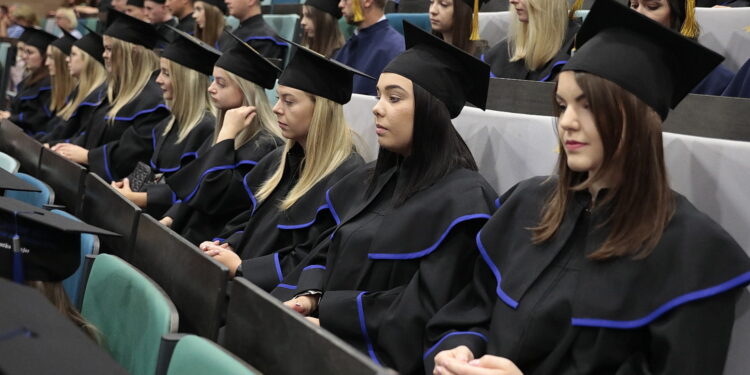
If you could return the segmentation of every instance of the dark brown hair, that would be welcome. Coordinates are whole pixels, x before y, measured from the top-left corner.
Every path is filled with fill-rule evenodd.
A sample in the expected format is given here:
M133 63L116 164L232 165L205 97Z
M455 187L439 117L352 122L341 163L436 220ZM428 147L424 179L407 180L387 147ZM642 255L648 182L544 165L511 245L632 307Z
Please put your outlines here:
M575 78L589 103L604 150L602 165L594 176L588 176L587 172L576 172L568 168L566 154L561 151L557 167L559 178L557 186L543 207L541 223L532 230L534 243L539 244L553 238L562 223L568 206L572 203L574 192L589 188L594 181L605 179L613 183L605 197L596 203L594 210L608 205L609 215L601 225L609 228L608 236L598 249L588 256L592 259L602 260L614 257L631 256L637 259L647 257L658 243L674 211L674 197L669 185L664 160L660 118L655 111L634 95L612 82L590 74L575 72Z
M308 5L303 5L303 12L307 10L314 26L314 37L310 38L303 32L302 40L301 44L327 57L331 57L336 51L342 47L344 43L344 39L338 25L338 20L328 13Z
M50 76L48 68L44 65L46 58L46 49L41 51L38 47L30 45L25 45L24 48L31 47L37 49L40 53L42 64L38 68L31 72L25 82L25 86L30 86L35 84Z
M473 14L473 9L462 0L453 0L453 14L452 37L452 44L470 54L475 55L480 45L479 41L474 41L470 40ZM443 39L442 33L433 31L433 34Z

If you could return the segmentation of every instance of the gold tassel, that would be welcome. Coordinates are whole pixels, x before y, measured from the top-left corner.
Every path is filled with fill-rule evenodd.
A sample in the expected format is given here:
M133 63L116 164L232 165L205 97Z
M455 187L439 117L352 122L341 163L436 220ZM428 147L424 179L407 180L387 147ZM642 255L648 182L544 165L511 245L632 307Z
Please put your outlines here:
M681 28L680 32L683 36L694 39L698 37L699 33L699 27L696 20L695 15L695 0L685 0L685 19Z
M471 31L470 40L475 41L480 39L479 34L479 22L478 18L479 8L479 0L474 0L473 14L472 23L472 27Z
M354 20L352 20L356 23L362 22L364 20L362 7L361 5L361 1L359 0L354 0L353 2Z
M569 19L573 19L575 15L575 12L581 9L583 5L583 0L575 0L575 1L571 8L569 12Z

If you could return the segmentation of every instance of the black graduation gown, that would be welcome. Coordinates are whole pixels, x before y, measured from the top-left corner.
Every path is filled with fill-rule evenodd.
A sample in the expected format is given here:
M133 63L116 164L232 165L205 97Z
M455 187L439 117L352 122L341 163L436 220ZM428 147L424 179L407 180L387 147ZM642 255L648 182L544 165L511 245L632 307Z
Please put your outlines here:
M193 36L195 32L195 25L196 25L194 17L192 11L191 13L180 19L176 27L180 30Z
M575 202L569 208L556 236L543 245L532 245L530 227L537 226L545 199L555 186L557 180L537 177L520 183L502 197L502 206L476 237L482 258L476 264L474 282L432 319L428 327L425 369L431 374L437 352L466 344L477 358L486 353L509 358L526 374L721 374L733 325L736 296L750 280L750 259L726 232L676 192L676 210L653 253L644 259L620 258L600 262L586 258L606 239L607 227L600 227L606 217L607 205L589 212L591 197L587 191L576 193Z
M53 116L49 108L51 100L51 82L48 76L31 85L27 84L29 79L27 76L18 86L17 95L10 101L10 115L9 120L20 127L28 134L32 136L40 136L46 134L49 130L48 125Z
M302 262L293 275L272 293L279 298L287 299L294 294L310 290L324 290L318 309L321 326L335 334L368 355L374 362L393 368L403 374L422 373L423 331L429 318L471 280L471 266L477 255L474 239L480 227L489 219L495 208L496 193L479 173L465 169L454 170L431 186L415 194L397 208L393 206L394 191L399 191L403 172L394 167L377 177L377 186L371 195L366 195L374 163L351 173L327 193L327 202L339 225L314 249L308 261ZM296 289L291 284L294 277L299 277Z
M198 244L217 235L232 217L238 214L237 210L252 205L244 186L244 176L251 171L258 162L283 143L280 139L265 130L261 130L239 148L235 150L234 139L227 139L212 146L213 136L206 139L205 153L201 152L199 158L168 177L166 181L181 201L172 207L165 215L173 219L172 229L193 243Z
M199 157L198 150L207 138L211 138L214 131L215 117L212 113L206 112L202 118L181 142L177 143L179 130L176 122L165 137L163 133L170 120L169 116L152 130L152 144L153 154L148 162L154 173L161 173L166 177L178 171ZM147 201L145 212L156 218L160 218L178 200L176 195L168 185L164 183L146 185Z
M108 182L120 180L128 175L135 167L138 161L147 163L153 152L152 131L159 122L170 116L169 110L163 99L161 89L155 81L156 71L140 94L122 108L115 117L114 123L110 123L107 117L96 118L91 124L86 137L85 143L87 147L91 147L88 155L89 163L89 170L97 174Z
M491 68L490 77L540 81L552 81L560 71L560 70L570 57L570 51L575 40L575 36L580 26L579 20L571 20L568 24L563 43L557 55L545 65L541 68L535 71L530 71L526 66L524 60L509 62L510 57L507 38L489 49L481 58L481 59L489 64Z
M233 33L251 46L266 58L279 59L283 63L279 66L284 66L284 62L289 44L282 40L271 26L264 21L262 14L258 14L240 23L238 27ZM225 52L232 48L236 42L231 36L222 34L219 40L219 47L222 52Z
M88 125L98 115L103 117L108 108L107 103L107 83L105 82L96 88L80 103L75 111L67 121L59 117L55 117L55 125L50 132L40 138L40 141L52 145L62 142L70 142L75 143L81 146L86 146L76 138L83 139ZM70 96L76 96L78 88L77 87Z

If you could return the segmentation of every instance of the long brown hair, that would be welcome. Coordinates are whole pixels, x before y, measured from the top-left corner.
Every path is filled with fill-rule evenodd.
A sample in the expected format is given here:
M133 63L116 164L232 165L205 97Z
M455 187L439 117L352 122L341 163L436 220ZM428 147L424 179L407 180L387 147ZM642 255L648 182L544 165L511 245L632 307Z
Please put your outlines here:
M46 49L42 50L35 46L29 45L25 45L24 48L32 47L36 49L40 52L41 60L42 64L36 69L29 72L29 74L24 83L27 87L35 84L50 76L49 75L49 71L44 63L46 59Z
M473 9L462 0L454 0L453 4L452 45L470 54L475 55L478 49L481 45L486 44L486 41L472 41L470 38L472 25ZM443 38L442 33L434 31L433 34L439 37Z
M212 47L214 47L216 43L219 39L225 27L225 20L224 15L219 8L206 2L201 2L204 8L205 28L200 28L196 22L194 33L195 37Z
M51 77L51 83L52 87L51 91L50 110L59 114L70 105L68 98L76 85L76 79L70 75L66 59L66 55L57 47L53 45L49 45L47 49L47 57L53 60L55 67L55 75Z
M303 35L301 44L327 57L332 57L333 53L344 45L344 39L338 25L338 21L330 14L309 5L303 5L303 12L309 12L309 16L314 25L314 37L310 38L303 31Z
M663 153L661 121L655 111L634 95L614 83L591 74L578 72L574 77L588 101L604 150L602 165L594 175L588 176L586 172L576 172L568 168L566 154L561 151L557 167L559 178L556 188L548 199L543 209L541 223L532 230L534 243L539 244L553 238L562 223L568 206L572 203L574 192L589 188L594 181L606 180L613 182L609 191L594 209L607 205L611 208L611 213L601 225L611 228L607 238L596 251L589 255L590 259L602 260L614 257L631 256L637 259L647 257L658 243L674 211L674 198L668 182Z
M99 344L102 342L102 335L100 331L83 317L78 310L73 307L66 292L65 291L61 282L26 281L28 285L36 289L44 295L60 312L71 320L74 324L80 328L93 340Z

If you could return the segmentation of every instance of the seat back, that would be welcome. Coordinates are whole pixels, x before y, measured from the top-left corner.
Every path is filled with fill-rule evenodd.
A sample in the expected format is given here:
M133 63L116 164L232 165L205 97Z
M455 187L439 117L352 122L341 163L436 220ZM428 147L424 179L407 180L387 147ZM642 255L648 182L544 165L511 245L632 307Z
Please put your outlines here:
M191 375L214 374L250 375L259 375L260 372L215 343L202 337L191 335L172 334L163 336L160 351L159 365L156 375Z
M44 182L34 177L24 173L17 173L16 176L22 180L34 186L41 191L37 192L25 191L8 190L5 192L5 196L11 198L42 208L46 205L52 204L54 201L55 195L53 190Z
M279 36L288 40L294 40L297 33L300 16L297 14L271 14L264 16L264 20L276 31ZM299 3L299 0L294 0L290 1L284 0L274 0L274 4L280 4ZM287 47L285 62L289 61L291 54L291 47ZM283 2L276 2L281 1Z
M227 316L225 343L226 348L264 373L285 375L290 374L336 373L347 374L394 374L392 370L382 368L358 351L328 331L314 325L270 295L244 278L236 278L232 286ZM290 360L290 354L295 356Z
M160 285L175 304L180 315L180 332L196 334L213 340L217 339L218 333L226 307L226 291L228 280L228 268L207 255L193 244L161 224L151 216L145 214L140 217L133 253L133 264Z
M85 177L87 173L85 168L75 163L70 161L50 150L42 148L39 167L39 178L49 184L56 194L55 199L56 204L64 205L71 214L75 215L80 215L82 200L84 191Z
M38 168L41 152L43 145L31 137L24 133L22 129L8 120L2 120L0 123L0 152L4 152L18 160L20 163L20 171L29 174L33 176L37 176Z
M387 19L391 27L395 29L403 35L404 32L403 27L403 19L417 26L426 31L431 31L431 26L428 13L390 13L387 15Z
M20 165L19 161L4 152L0 152L0 168L6 171L14 174L18 172Z
M83 233L82 232L80 242L80 252L81 254L80 265L74 274L63 280L63 286L70 300L76 308L80 309L82 301L80 298L82 295L82 281L84 259L89 255L98 254L99 242L98 236L93 234ZM70 213L57 209L53 209L52 212L70 219L73 220L82 221Z
M113 255L102 254L96 256L87 279L81 312L83 316L101 331L105 346L116 361L133 375L153 375L156 369L160 340L164 334L177 332L178 318L175 307L160 287L145 275L123 260Z
M141 209L121 195L100 177L93 173L88 173L85 178L85 189L82 210L80 217L83 221L94 224L101 228L120 234L123 237L101 237L100 252L114 254L127 261L132 260L132 249Z

